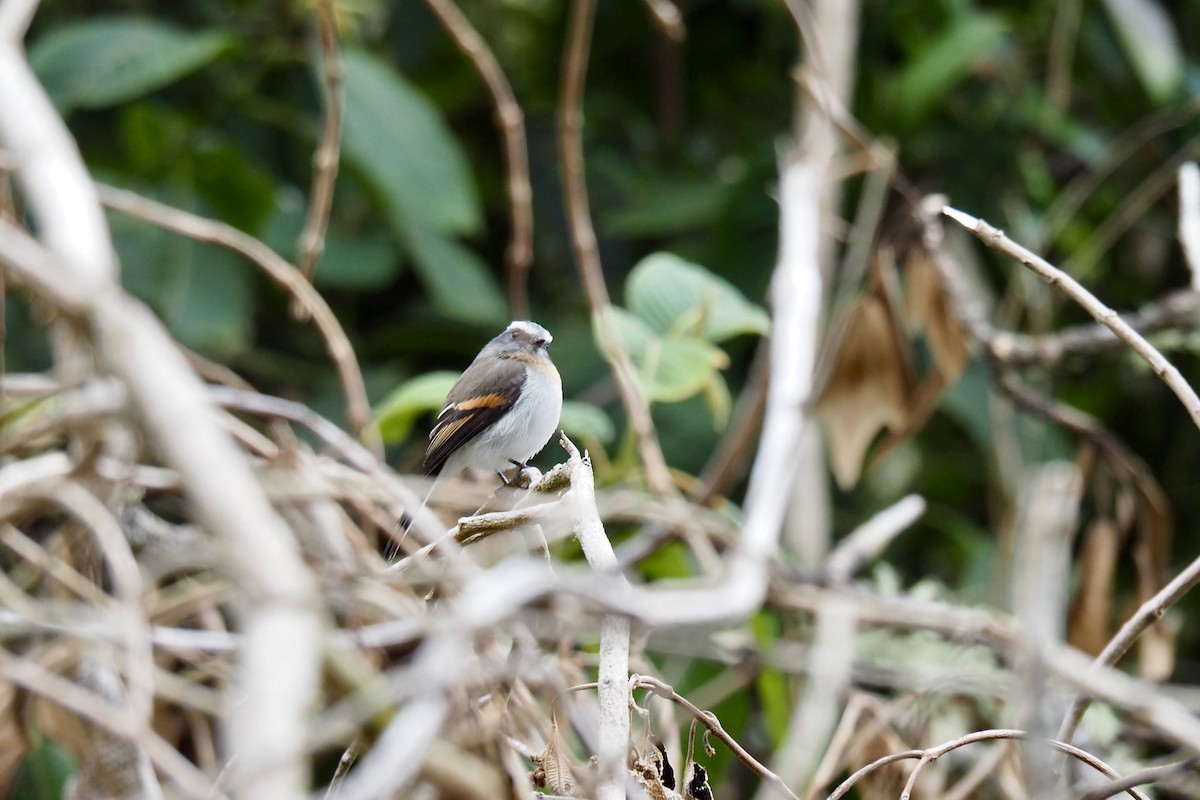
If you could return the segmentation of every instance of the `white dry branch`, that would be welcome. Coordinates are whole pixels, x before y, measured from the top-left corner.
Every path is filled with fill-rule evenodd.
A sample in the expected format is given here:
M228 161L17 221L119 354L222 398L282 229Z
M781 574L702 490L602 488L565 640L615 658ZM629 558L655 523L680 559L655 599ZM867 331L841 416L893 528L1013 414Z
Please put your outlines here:
M158 320L144 307L119 287L113 247L96 192L72 138L24 59L21 41L28 15L12 12L0 18L0 75L0 142L9 151L21 189L38 224L42 260L70 279L84 303L73 310L94 350L99 368L124 382L142 434L179 477L200 521L223 545L224 567L242 590L237 608L243 636L237 678L223 732L227 755L235 760L229 780L232 793L241 797L297 798L305 796L310 779L305 740L318 686L321 629L315 584L289 531L270 505L245 457L222 429L202 385ZM8 240L0 244L0 260L9 266ZM36 4L6 4L31 10Z
M926 512L926 501L918 495L908 495L887 508L879 512L842 539L826 561L824 569L827 580L833 584L845 583L861 568L879 555L893 539L910 526Z
M628 674L629 664L630 626L629 618L622 614L608 613L601 619L597 699L600 711L599 750L600 783L596 789L599 800L622 800L625 796L625 774L630 731ZM586 455L581 457L577 448L563 435L560 442L569 455L568 467L571 478L570 498L573 512L574 530L590 566L596 573L612 575L618 584L625 583L625 578L619 571L619 564L598 513L591 464Z
M1193 292L1200 292L1200 167L1194 162L1186 162L1179 168L1179 238L1191 278L1190 284Z

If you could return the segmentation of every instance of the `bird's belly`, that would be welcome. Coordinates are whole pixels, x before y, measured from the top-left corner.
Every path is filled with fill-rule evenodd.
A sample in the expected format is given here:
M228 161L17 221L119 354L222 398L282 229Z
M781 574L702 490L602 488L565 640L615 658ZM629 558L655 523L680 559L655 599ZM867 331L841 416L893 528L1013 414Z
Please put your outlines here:
M504 470L510 467L509 459L525 462L541 451L558 427L562 404L562 389L557 377L531 369L518 400L510 411L475 440L475 466L483 469Z

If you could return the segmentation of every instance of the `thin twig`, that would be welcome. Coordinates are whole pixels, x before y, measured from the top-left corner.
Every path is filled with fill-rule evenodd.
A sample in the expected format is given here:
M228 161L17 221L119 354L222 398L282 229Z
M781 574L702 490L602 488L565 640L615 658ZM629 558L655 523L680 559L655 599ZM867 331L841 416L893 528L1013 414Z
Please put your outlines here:
M1058 239L1086 202L1120 166L1142 152L1153 139L1187 124L1200 113L1200 96L1191 96L1180 105L1171 105L1158 112L1139 119L1108 144L1103 153L1103 161L1089 170L1085 170L1064 187L1047 210L1042 219L1042 232L1036 244L1038 249L1049 247Z
M187 796L198 798L214 798L214 789L206 776L171 745L151 729L147 723L116 707L81 686L45 670L33 660L14 656L0 647L0 674L5 680L42 696L65 709L87 719L117 736L127 739L141 747L162 773ZM217 792L215 796L225 798L225 793Z
M1200 765L1200 761L1194 758L1162 765L1141 770L1109 783L1082 796L1079 800L1105 800L1132 788L1157 782L1176 775L1196 771Z
M1055 333L1035 335L986 328L989 351L997 359L1010 366L1046 365L1052 366L1070 357L1093 355L1124 348L1126 344L1107 327L1096 324L1085 324L1063 328ZM1172 292L1137 311L1122 315L1122 319L1134 330L1144 335L1171 329L1194 328L1200 323L1200 292L1190 288Z
M698 505L709 505L713 499L729 492L744 476L747 463L753 454L763 422L770 378L770 356L772 344L770 338L763 338L758 341L748 376L735 404L730 422L700 474L700 480L691 495Z
M635 435L650 487L658 494L666 496L674 492L674 486L632 361L617 333L611 311L611 301L605 284L588 200L582 141L583 117L583 97L595 10L597 0L573 0L570 15L567 51L563 62L559 120L559 144L565 205L574 255L601 345L613 367L615 380Z
M1006 729L996 729L973 732L936 746L922 750L911 750L883 757L857 771L848 778L829 796L827 800L840 800L862 778L888 764L903 760L917 759L918 763L910 774L905 787L900 796L900 800L910 800L916 780L925 765L958 748L983 741L1013 739L1026 740L1026 731ZM1067 744L1053 740L1046 740L1047 745L1084 763L1109 778L1116 778L1120 775L1104 762L1093 755ZM1126 791L1137 800L1148 800L1144 794L1132 788Z
M1149 600L1145 601L1138 609L1121 627L1094 661L1096 667L1113 665L1121 658L1147 629L1161 620L1167 611L1200 582L1200 557L1198 557ZM1068 742L1073 738L1079 722L1091 702L1090 698L1080 696L1075 700L1065 716L1058 733L1058 738Z
M975 217L948 206L943 209L943 213L966 228L987 245L1018 261L1052 286L1057 286L1101 324L1108 328L1148 363L1154 372L1176 395L1196 425L1200 428L1200 398L1182 376L1177 368L1112 309L1106 306L1074 279L1042 258L1008 238L1002 231Z
M356 736L347 747L341 757L325 794L325 800L334 800L337 796L348 772L361 751L362 747L360 739Z
M652 676L636 675L630 679L635 688L649 689L659 696L683 708L710 731L741 761L760 778L793 800L799 800L798 796L786 785L780 777L756 759L731 736L724 730L719 719L713 712L700 709L685 697L677 693L672 686Z
M1200 134L1188 140L1170 156L1163 160L1131 190L1122 193L1116 209L1082 241L1079 247L1065 262L1065 268L1076 275L1089 273L1097 260L1111 251L1115 242L1130 228L1144 218L1148 209L1171 189L1178 170L1186 161L1188 157L1194 155L1200 145Z
M314 169L309 198L309 207L304 228L297 242L297 267L303 277L311 283L317 261L323 252L339 166L340 144L343 120L342 78L338 40L335 0L317 0L316 13L323 66L324 88L324 104L321 136L313 156ZM307 317L310 307L297 298L292 310L301 320Z
M792 711L785 737L771 758L783 782L798 785L807 784L819 766L820 754L826 750L836 725L843 692L850 682L854 656L857 621L855 603L847 597L824 604L815 616L813 638L809 662L810 667L803 691ZM770 786L765 784L756 796L766 800Z
M492 101L496 123L503 141L507 192L510 214L510 238L506 253L507 286L510 310L515 319L527 318L529 309L528 280L533 258L533 228L532 193L524 116L508 80L490 48L458 6L451 0L425 0L459 48L473 64L483 79Z
M825 565L825 574L831 583L844 583L868 562L878 556L897 535L909 527L924 514L926 505L924 499L917 495L909 495L873 516L845 537L827 559Z
M338 371L346 397L348 421L353 432L365 435L377 457L382 453L377 434L371 420L371 412L362 375L351 344L342 326L324 299L297 269L259 240L223 222L202 217L139 195L133 192L97 183L100 200L109 207L197 241L218 245L234 250L262 268L272 279L308 310Z

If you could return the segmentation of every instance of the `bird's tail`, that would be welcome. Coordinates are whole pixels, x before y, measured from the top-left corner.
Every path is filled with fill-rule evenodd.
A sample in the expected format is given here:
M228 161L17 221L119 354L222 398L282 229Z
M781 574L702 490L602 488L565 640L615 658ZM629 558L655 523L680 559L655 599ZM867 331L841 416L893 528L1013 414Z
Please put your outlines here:
M397 522L396 529L399 533L398 537L394 536L389 540L385 554L388 565L393 564L400 552L400 546L413 524L415 515L420 513L428 504L429 500L445 473L443 472L436 476L421 503L411 514L407 509L401 514Z

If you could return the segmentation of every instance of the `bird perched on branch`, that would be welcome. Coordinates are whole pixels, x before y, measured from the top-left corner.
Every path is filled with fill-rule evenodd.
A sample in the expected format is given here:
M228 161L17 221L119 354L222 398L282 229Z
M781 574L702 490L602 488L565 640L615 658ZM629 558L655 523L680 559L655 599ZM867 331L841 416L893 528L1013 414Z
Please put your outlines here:
M553 337L546 329L532 321L513 321L505 331L487 343L448 394L431 435L423 466L427 474L455 475L467 468L495 471L501 474L510 466L525 467L527 462L544 447L557 428L562 406L561 379L547 351Z
M443 478L456 476L465 469L495 471L507 485L504 471L513 466L523 471L529 460L544 447L558 426L562 405L561 378L548 353L552 337L546 329L532 321L513 321L504 331L486 344L449 392L432 431L423 464L423 472L439 476L434 486ZM413 517L407 513L400 518L399 527L407 532ZM433 491L432 486L421 505L423 509Z

